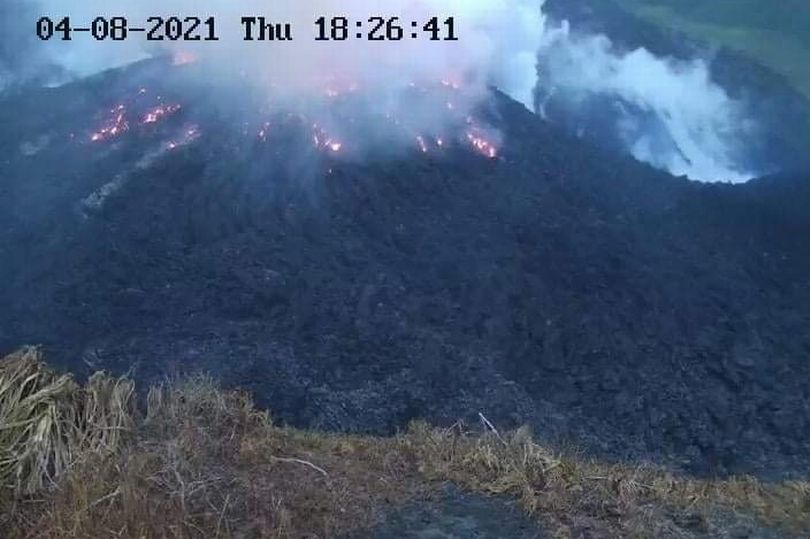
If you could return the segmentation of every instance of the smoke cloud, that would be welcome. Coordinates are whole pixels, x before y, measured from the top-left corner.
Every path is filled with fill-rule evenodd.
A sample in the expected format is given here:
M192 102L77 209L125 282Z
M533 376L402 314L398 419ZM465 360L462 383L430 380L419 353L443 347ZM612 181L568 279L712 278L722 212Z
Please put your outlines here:
M46 52L41 47L37 47L36 39L34 33L34 22L37 16L37 7L28 0L3 0L0 4L0 92L12 85L22 82L40 82L50 76L56 76L59 70L58 66L49 64ZM21 24L26 21L30 21L31 25Z
M369 0L350 2L331 0L296 2L285 0L134 0L112 4L102 0L21 0L53 19L69 14L75 26L86 26L96 17L125 16L133 25L143 26L149 16L215 16L221 41L160 45L144 43L142 34L123 42L96 42L88 35L78 36L71 42L54 41L41 45L52 59L76 77L130 62L172 46L191 52L221 69L218 76L231 76L236 72L245 72L274 86L276 90L293 94L321 91L328 84L361 84L366 91L428 80L459 79L483 89L487 83L496 85L527 105L531 104L535 78L535 54L544 28L540 4L537 0ZM315 42L315 19L322 17L344 16L353 21L366 21L373 16L402 18L408 38L395 42L372 42L354 39L355 27L350 28L348 41ZM295 41L281 43L243 42L240 19L244 16L265 16L269 21L292 24ZM408 39L411 33L410 20L419 21L421 26L434 16L442 21L451 16L456 18L458 41L433 41ZM33 35L34 21L28 21Z
M0 7L0 20L7 37L0 42L0 87L19 80L59 83L167 52L192 54L205 64L207 80L249 81L273 95L274 103L293 109L305 103L309 113L325 92L362 89L364 107L375 113L395 116L405 123L407 133L425 132L440 136L448 123L466 115L485 99L489 84L497 87L549 120L562 122L578 132L617 147L661 169L702 181L744 181L754 176L743 154L754 131L744 106L711 81L709 65L701 59L687 62L657 57L646 50L618 51L606 36L574 33L567 24L548 21L542 10L543 0L366 0L362 1L317 0L305 2L273 0L128 0L113 6L105 0L5 0ZM216 16L220 42L147 43L139 34L124 42L96 41L88 35L76 35L73 41L39 41L34 35L35 20L44 14L55 19L69 15L75 26L87 26L96 17L122 16L142 27L149 16ZM316 18L338 16L365 22L370 16L401 17L402 21L456 18L459 41L428 41L424 39L373 43L366 40L315 42ZM240 20L242 16L264 16L275 22L293 23L295 41L280 43L243 42ZM438 112L435 106L423 107L404 96L414 84L432 84L448 80L464 89L453 98L450 112ZM343 122L320 109L316 115L330 132L339 132Z
M194 70L212 90L205 96L210 109L224 109L236 123L247 122L239 105L264 95L259 111L269 123L275 113L295 113L311 127L314 144L331 148L342 158L363 159L372 151L396 151L417 147L426 152L458 141L489 157L496 156L500 133L473 116L490 95L489 86L496 86L531 109L536 78L536 52L545 27L540 0L367 0L351 2L336 0L239 0L126 0L112 5L104 0L16 0L19 14L7 17L28 30L27 66L38 65L42 77L53 86L149 57L171 54L195 58ZM89 34L75 34L72 41L53 40L42 42L33 37L36 20L45 15L56 21L68 15L74 27L88 27L95 18L125 17L131 26L147 27L149 17L214 17L219 41L146 42L144 34L131 34L125 41L96 40ZM244 41L243 17L262 17L273 23L291 25L293 41ZM371 31L370 17L397 18L405 39L394 41L371 41L354 35ZM317 41L317 18L344 17L350 21L346 40ZM435 17L445 38L446 20L454 17L457 40L432 41L422 27ZM18 69L18 78L26 78ZM264 136L265 127L257 129Z

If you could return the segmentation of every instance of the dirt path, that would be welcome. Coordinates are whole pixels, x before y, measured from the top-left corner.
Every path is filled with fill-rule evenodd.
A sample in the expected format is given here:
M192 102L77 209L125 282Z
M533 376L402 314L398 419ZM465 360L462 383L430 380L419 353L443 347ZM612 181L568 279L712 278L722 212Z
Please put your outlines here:
M529 517L514 503L497 498L465 493L454 487L448 487L434 499L419 502L393 513L384 524L364 533L356 535L353 539L364 537L376 539L397 539L408 538L431 539L460 539L464 538L489 539L509 538L514 539L538 539L545 536L534 521Z

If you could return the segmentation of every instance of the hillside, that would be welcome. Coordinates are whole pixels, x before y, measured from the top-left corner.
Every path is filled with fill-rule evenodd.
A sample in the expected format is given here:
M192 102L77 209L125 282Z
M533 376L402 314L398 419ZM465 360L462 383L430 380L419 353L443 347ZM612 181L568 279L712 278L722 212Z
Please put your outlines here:
M0 216L0 349L11 351L23 343L44 343L54 364L86 375L97 369L132 373L143 384L170 374L208 371L228 385L249 391L288 425L345 432L391 433L417 418L450 425L460 419L476 421L479 410L504 429L529 423L548 444L575 443L593 454L616 460L647 460L701 474L755 473L763 477L801 476L810 457L808 407L810 295L807 206L810 188L806 175L784 175L737 186L696 184L599 150L552 127L496 91L479 114L502 132L502 148L494 159L461 146L426 155L416 147L398 157L354 162L308 153L308 168L295 167L296 124L278 130L271 142L248 136L230 119L252 108L247 96L232 109L208 107L208 89L180 84L195 66L168 67L152 61L60 88L34 91L0 102L0 173L5 211ZM115 140L91 141L94 126L127 95L150 104L156 94L184 105L160 123L128 131ZM178 133L199 135L158 154L153 150Z
M312 6L278 5L274 13L312 30L311 9L348 14L317 22L331 39L244 42L232 2L211 0L223 39L191 44L193 19L166 20L163 45L101 18L75 39L42 41L23 21L36 19L31 0L0 0L0 538L121 538L494 539L567 538L778 539L810 537L810 83L806 66L808 9L804 2L635 0L400 0L383 3L389 12L403 11L364 37L367 4L320 0ZM143 14L170 8L167 0L124 0L119 9ZM70 21L96 17L97 2L73 3ZM445 39L435 40L436 13L451 13Z
M806 97L810 99L810 63L806 60L810 54L810 5L802 0L784 0L777 2L768 2L760 0L715 0L708 2L697 0L690 1L676 0L616 0L624 8L650 21L716 45L728 47L745 55L784 76Z

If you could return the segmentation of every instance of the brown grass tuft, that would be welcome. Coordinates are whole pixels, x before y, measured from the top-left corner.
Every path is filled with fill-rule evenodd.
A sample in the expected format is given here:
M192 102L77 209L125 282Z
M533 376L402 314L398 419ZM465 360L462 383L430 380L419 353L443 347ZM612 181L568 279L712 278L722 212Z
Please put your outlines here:
M124 379L114 379L103 373L94 375L85 389L80 388L69 375L58 375L45 366L39 348L29 347L0 360L0 484L18 494L32 494L50 485L71 466L82 453L88 451L116 451L124 435L131 430L133 424L132 409L133 383Z
M5 492L0 498L0 537L270 537L274 538L331 537L367 528L407 501L429 495L448 480L470 491L515 498L557 537L697 537L721 535L728 514L743 514L798 537L810 532L810 487L805 481L766 485L748 477L711 482L682 477L651 466L610 465L553 451L536 442L527 428L501 434L482 416L487 433L470 432L458 425L446 430L415 422L405 434L389 438L331 435L274 426L266 413L256 410L247 394L220 390L210 378L202 376L154 387L148 392L146 413L142 418L133 412L134 390L130 381L98 374L84 388L45 369L38 349L27 349L0 363L0 446Z

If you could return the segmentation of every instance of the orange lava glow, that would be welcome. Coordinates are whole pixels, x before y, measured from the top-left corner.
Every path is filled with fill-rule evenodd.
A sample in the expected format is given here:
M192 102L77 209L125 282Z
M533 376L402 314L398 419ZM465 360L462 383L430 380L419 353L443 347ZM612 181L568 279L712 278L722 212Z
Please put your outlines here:
M317 124L313 124L313 143L316 149L323 150L327 150L333 153L339 153L343 147L343 143L333 138L322 128Z
M110 110L110 116L103 126L91 135L91 142L100 142L114 138L129 129L129 124L126 119L126 111L125 106L121 104Z
M428 148L426 143L424 137L420 136L417 136L416 139L420 149L423 153L427 153L428 152Z
M270 122L265 122L262 127L258 132L258 136L262 141L266 141L269 133L270 127Z
M183 132L176 138L165 143L166 150L173 150L187 145L198 139L201 135L200 127L194 124L185 128Z
M190 64L194 63L198 61L198 57L194 54L188 51L179 50L175 52L173 56L173 65L178 66Z
M147 112L141 123L144 124L156 123L164 117L172 114L180 110L182 108L178 103L173 105L161 105L154 108Z
M498 152L496 146L482 135L474 131L467 131L466 137L473 149L480 154L491 159L497 158Z

